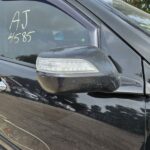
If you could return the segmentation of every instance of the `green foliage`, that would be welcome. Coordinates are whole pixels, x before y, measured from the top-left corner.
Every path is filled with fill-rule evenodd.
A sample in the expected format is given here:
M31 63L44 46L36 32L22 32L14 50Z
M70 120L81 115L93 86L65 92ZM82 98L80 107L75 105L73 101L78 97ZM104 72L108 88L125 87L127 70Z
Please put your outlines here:
M126 2L140 9L145 11L146 12L150 13L150 0L123 0Z

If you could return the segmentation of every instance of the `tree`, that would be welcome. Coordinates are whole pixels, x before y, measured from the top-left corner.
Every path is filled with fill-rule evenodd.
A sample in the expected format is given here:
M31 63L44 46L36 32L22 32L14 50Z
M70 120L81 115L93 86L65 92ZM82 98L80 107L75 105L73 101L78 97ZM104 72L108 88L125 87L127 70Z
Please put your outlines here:
M149 13L150 13L150 1L148 0L123 0L126 2L136 7Z

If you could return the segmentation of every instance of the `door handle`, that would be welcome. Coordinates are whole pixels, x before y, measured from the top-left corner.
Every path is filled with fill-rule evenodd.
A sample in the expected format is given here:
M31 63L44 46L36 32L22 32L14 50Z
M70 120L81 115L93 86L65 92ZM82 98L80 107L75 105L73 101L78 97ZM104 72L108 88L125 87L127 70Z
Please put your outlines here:
M0 85L0 93L2 91L6 91L7 90L7 86L4 80L2 79L1 78Z

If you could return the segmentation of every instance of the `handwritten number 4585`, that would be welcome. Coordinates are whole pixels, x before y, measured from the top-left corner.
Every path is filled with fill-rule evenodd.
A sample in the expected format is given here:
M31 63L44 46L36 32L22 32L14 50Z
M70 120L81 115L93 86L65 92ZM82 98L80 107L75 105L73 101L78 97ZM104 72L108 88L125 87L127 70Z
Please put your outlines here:
M32 38L32 34L36 32L34 31L30 31L30 32L16 33L18 34L14 33L10 33L10 36L9 34L8 40L10 40L10 42L15 42L16 44L20 42L20 38L21 39L23 43L27 43L31 42Z
M8 40L13 43L13 42L17 44L18 43L20 42L27 43L31 42L32 38L32 34L36 32L32 30L28 30L28 33L26 30L28 26L28 22L29 16L28 16L31 11L32 10L27 9L29 10L20 11L16 11L13 16L9 27L9 31L11 32L8 37ZM20 31L18 34L18 30ZM21 31L19 30L20 28L21 30Z

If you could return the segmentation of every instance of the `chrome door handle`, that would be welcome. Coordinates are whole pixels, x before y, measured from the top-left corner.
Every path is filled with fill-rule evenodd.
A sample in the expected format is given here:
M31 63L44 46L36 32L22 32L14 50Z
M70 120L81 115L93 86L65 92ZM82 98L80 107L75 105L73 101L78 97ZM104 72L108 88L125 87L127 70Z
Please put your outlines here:
M7 86L5 82L2 80L0 82L0 93L2 91L6 91L7 90Z

